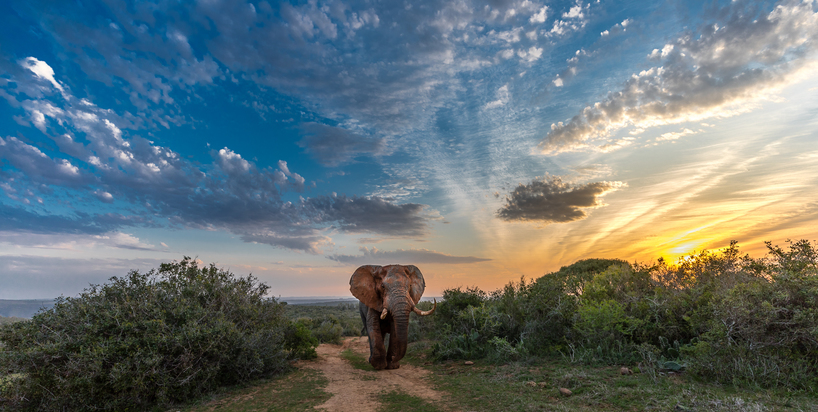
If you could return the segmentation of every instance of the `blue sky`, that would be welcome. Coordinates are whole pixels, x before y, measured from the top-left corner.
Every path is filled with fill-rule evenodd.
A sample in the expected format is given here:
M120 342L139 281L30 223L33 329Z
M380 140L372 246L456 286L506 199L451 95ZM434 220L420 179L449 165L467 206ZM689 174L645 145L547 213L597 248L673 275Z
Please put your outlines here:
M781 244L787 239L815 239L818 232L818 86L817 67L818 7L811 1L757 2L455 1L433 2L318 1L290 3L207 0L196 2L3 2L0 13L0 299L73 296L87 286L134 269L146 270L186 255L244 274L253 273L281 296L347 295L349 275L361 264L415 263L425 274L430 295L460 284L492 289L522 277L536 277L582 258L609 257L642 262L727 246L734 238L747 253L762 254L765 240Z

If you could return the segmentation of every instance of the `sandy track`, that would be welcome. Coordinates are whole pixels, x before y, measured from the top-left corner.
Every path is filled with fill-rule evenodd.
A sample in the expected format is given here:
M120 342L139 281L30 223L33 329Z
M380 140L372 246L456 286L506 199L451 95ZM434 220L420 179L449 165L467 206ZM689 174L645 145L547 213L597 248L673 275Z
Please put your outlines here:
M317 347L318 359L313 361L301 362L299 366L320 371L329 381L326 391L333 395L329 400L315 409L342 412L357 412L376 411L379 405L377 395L382 392L398 391L436 403L442 402L445 394L431 388L428 381L430 372L424 369L403 363L399 369L393 370L369 371L354 369L347 361L340 357L341 352L348 348L369 358L368 337L345 338L342 345L322 344Z

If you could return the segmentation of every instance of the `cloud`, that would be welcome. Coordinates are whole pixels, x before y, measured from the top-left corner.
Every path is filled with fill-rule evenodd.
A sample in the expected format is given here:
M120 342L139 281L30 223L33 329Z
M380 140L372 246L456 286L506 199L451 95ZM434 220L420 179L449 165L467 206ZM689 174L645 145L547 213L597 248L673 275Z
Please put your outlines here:
M57 183L67 186L76 186L88 182L90 177L81 172L79 168L66 159L53 159L36 147L26 143L15 137L9 136L5 138L0 137L0 159L7 161L9 165L30 177L46 183ZM0 177L5 173L0 172Z
M665 133L654 139L657 141L670 141L677 140L684 136L693 134L698 133L687 128L685 128L678 132L669 132Z
M347 197L343 195L322 196L306 199L302 202L306 214L319 223L331 223L336 229L350 233L374 233L400 237L421 237L428 233L428 221L434 217L424 214L425 205L413 203L396 204L387 199L376 197Z
M48 64L33 57L28 57L20 62L21 66L31 71L38 77L48 81L57 89L61 92L64 91L63 87L54 77L54 71Z
M336 166L349 162L359 155L367 155L376 156L384 153L386 146L384 138L375 138L365 137L345 129L312 122L300 125L302 139L297 143L324 166Z
M510 96L507 84L498 89L496 93L498 99L487 103L484 107L484 109L491 109L503 106L508 103Z
M68 233L73 234L101 234L113 230L115 226L111 225L111 218L96 219L101 216L76 215L72 217L52 214L48 215L40 214L26 210L20 207L14 207L0 203L0 231L18 231L42 234Z
M786 84L808 60L801 58L813 53L818 39L818 13L814 12L811 2L779 4L772 12L755 18L739 10L732 10L724 26L710 25L701 28L697 34L685 33L664 47L651 53L651 59L662 59L662 65L633 75L619 91L612 92L603 100L585 108L568 122L553 124L538 148L544 153L556 153L594 146L588 142L594 138L605 140L618 130L630 126L642 128L731 115L750 109L750 105L766 92Z
M543 23L546 21L548 8L547 6L542 6L535 14L531 15L530 20L528 20L532 23Z
M330 239L321 232L333 228L344 232L367 233L404 237L417 237L427 233L427 221L430 217L422 212L426 206L412 203L400 205L379 197L363 198L342 196L310 198L294 203L283 199L284 192L303 192L305 179L281 159L275 167L262 167L227 147L211 151L212 162L203 164L186 160L168 148L131 134L122 127L133 126L111 110L105 110L84 99L78 99L65 91L62 108L45 109L53 103L44 91L35 100L21 94L13 98L23 100L22 111L43 113L42 131L71 157L54 159L38 147L11 136L0 139L0 156L9 167L0 170L6 181L1 187L10 198L28 204L57 188L74 189L73 195L80 203L89 202L102 210L114 210L127 204L127 216L112 212L89 214L73 211L74 207L57 212L53 204L40 206L38 211L4 205L0 210L4 218L0 229L37 233L65 233L104 235L124 226L148 226L167 225L208 230L224 230L237 235L244 241L315 253ZM335 157L326 161L340 161L360 152L381 150L382 142L372 138L370 146L347 135L347 140L336 139ZM146 248L136 243L123 242L121 247ZM15 81L23 85L32 79L21 77ZM316 124L313 130L328 130ZM73 135L82 135L84 140L76 140Z
M521 184L509 195L505 197L506 205L497 211L497 217L506 221L536 221L548 224L569 222L583 219L587 217L585 209L603 207L600 198L606 194L626 186L623 182L595 182L582 185L573 185L563 182L558 176L550 179L535 179L529 184Z
M429 263L430 264L464 264L490 261L491 259L482 258L470 256L456 256L426 249L399 249L392 251L382 251L375 248L370 249L366 247L362 247L358 249L363 253L360 255L331 255L326 257L339 263L352 264L379 264L383 265L396 263L417 264Z

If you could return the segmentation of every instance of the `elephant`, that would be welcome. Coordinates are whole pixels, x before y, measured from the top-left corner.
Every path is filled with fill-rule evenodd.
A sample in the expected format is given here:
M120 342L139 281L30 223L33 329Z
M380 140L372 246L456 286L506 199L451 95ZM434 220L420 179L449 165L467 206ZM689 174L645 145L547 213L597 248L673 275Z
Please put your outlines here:
M432 310L422 311L415 306L419 301L425 289L425 281L419 269L412 265L389 265L385 266L365 265L356 269L350 279L350 292L360 301L359 306L360 314L369 338L370 353L369 362L376 370L389 369L398 369L407 349L408 339L409 313L414 312L422 317L432 314L436 308L436 299ZM384 340L386 334L389 334L389 348L385 349Z

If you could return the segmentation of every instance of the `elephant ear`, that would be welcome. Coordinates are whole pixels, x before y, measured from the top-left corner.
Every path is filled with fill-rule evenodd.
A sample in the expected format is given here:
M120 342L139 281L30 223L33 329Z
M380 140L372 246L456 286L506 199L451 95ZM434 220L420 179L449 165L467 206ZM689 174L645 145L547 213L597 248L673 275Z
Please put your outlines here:
M409 294L416 305L419 302L425 289L425 281L420 271L416 266L412 265L406 265L406 271L409 276Z
M380 293L381 282L383 277L381 266L369 265L365 265L358 268L353 274L350 279L350 290L353 295L367 306L378 311L382 310L383 304L383 299Z

